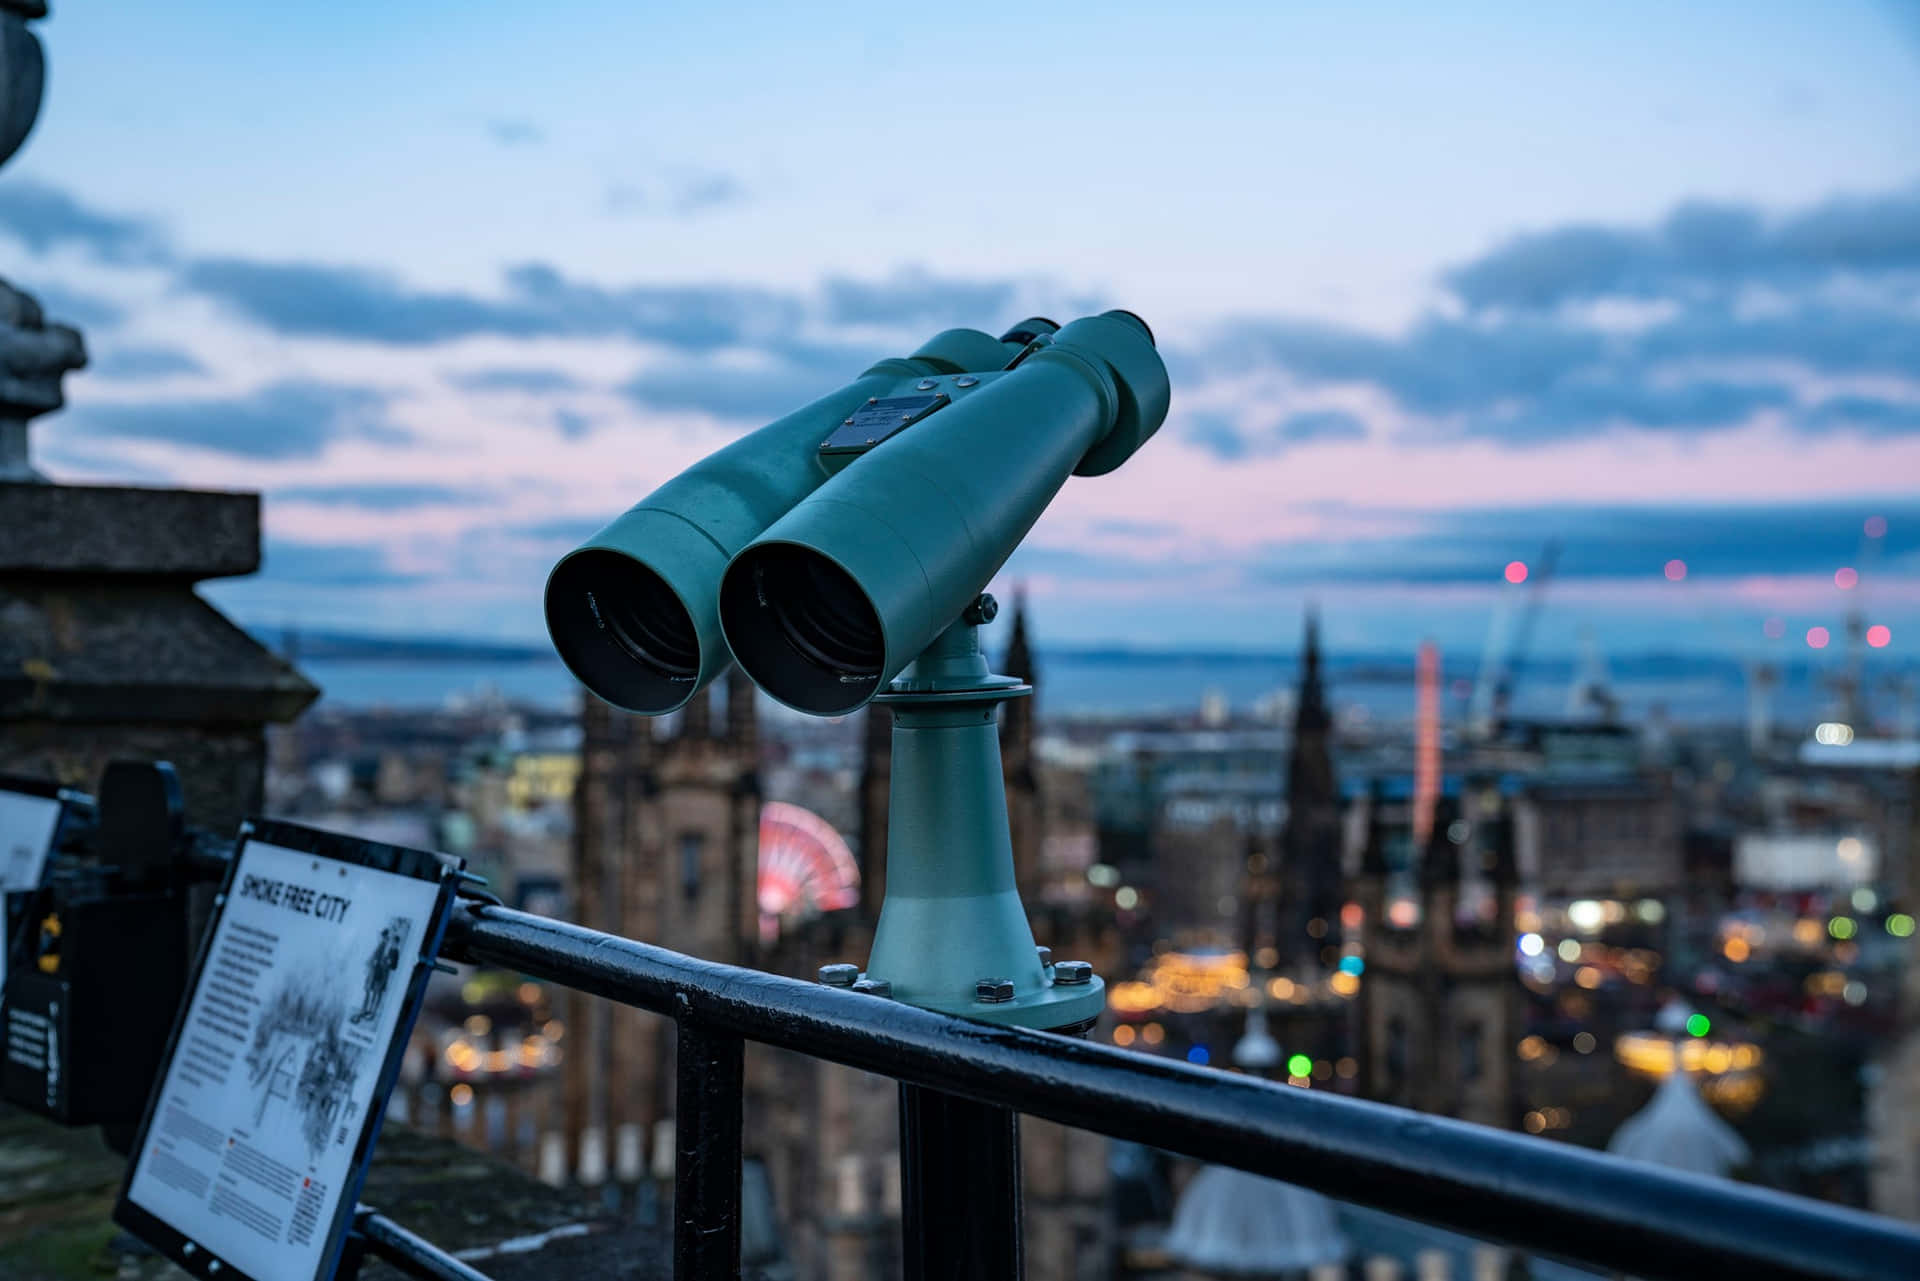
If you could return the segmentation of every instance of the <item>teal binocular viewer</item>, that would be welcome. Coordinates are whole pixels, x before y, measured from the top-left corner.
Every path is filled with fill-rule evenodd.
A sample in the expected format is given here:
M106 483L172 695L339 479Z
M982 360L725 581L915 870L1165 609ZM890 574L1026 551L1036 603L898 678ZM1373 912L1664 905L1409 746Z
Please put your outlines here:
M1015 883L996 722L999 703L1032 693L1023 682L989 672L976 629L994 615L986 587L1071 475L1099 475L1122 465L1161 425L1169 408L1169 379L1146 324L1121 310L1066 324L1030 319L997 339L975 330L947 330L909 357L880 361L849 385L726 447L674 478L557 564L546 589L546 617L557 651L584 685L612 705L651 715L678 709L733 658L766 694L803 713L840 716L878 698L894 712L886 894L865 972L842 964L829 979L911 1004L993 1022L1057 1030L1083 1030L1101 1013L1105 987L1084 961L1054 962L1036 947Z
M1162 424L1169 402L1168 378L1147 325L1128 312L1113 311L1060 326L1036 317L996 338L968 328L941 332L909 357L881 360L846 386L725 447L669 481L560 561L547 582L544 612L562 661L588 689L614 706L649 715L675 711L735 659L762 690L792 708L818 716L851 713L878 693L973 603L1071 474L1098 475L1118 467Z

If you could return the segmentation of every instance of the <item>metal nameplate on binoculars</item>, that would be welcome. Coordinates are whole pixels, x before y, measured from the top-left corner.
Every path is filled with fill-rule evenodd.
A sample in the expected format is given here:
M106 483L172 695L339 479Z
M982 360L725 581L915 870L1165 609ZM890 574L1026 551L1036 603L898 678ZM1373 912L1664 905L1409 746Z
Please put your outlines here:
M949 397L941 392L921 395L876 398L862 406L830 434L821 447L822 453L862 452L917 422L949 403Z
M243 829L146 1110L113 1218L194 1275L230 1281L326 1281L334 1275L384 1109L420 1007L458 884L457 860L273 821L259 821Z

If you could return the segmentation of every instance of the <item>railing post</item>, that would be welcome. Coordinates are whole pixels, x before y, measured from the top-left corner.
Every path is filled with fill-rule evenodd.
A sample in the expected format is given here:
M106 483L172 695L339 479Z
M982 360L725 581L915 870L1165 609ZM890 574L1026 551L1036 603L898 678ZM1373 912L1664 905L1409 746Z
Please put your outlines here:
M741 1264L741 1225L743 1074L744 1042L740 1037L683 1015L677 1021L677 1068L675 1204L675 1281L738 1281Z
M900 1088L903 1258L906 1281L1020 1281L1023 1275L1018 1117L1011 1109L976 1102L905 1083Z

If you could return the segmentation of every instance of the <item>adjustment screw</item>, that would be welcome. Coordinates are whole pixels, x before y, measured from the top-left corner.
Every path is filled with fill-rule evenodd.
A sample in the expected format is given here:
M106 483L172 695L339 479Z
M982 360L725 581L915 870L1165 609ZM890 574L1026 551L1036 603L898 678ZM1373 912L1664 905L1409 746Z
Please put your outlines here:
M871 404L869 405L878 403L878 397L869 397L866 403Z
M864 978L852 984L852 991L869 995L890 999L892 995L892 990L890 981L882 979Z
M1086 985L1090 983L1093 976L1093 968L1089 962L1075 960L1055 962L1053 969L1053 981L1056 986L1064 985L1071 986Z
M982 593L963 613L963 621L975 625L990 623L997 616L998 604L994 596L989 593Z
M1011 1002L1014 996L1014 986L1010 979L998 978L987 978L976 981L976 1000L982 1003L997 1004Z
M819 967L818 978L821 983L837 987L852 987L859 978L859 971L856 965L845 963L823 965Z
M955 385L964 388L975 386L979 382L978 378L972 375L963 375L955 378Z
M1043 968L1053 964L1052 957L1052 953L1050 947L1044 946L1037 946L1036 951L1039 961Z
M922 390L929 390L934 389L937 385L936 380L929 378L920 380L916 385L917 389Z
M832 443L831 437L830 439L823 440L820 447L823 449L831 447Z

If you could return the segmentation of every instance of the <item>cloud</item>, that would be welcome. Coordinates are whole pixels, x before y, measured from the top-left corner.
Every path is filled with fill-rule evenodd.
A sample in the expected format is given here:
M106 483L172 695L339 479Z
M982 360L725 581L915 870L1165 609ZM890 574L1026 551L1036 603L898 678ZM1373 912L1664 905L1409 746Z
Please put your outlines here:
M122 345L109 343L93 355L88 368L93 377L114 381L156 378L177 375L201 375L207 372L205 366L191 354L177 348L165 346Z
M488 499L492 491L477 487L373 482L369 483L290 486L271 490L270 497L273 501L336 507L347 507L380 512L405 510L424 505L468 505Z
M836 324L901 326L934 324L983 326L992 322L984 318L1004 316L1007 324L1019 319L1010 314L1016 290L1011 282L992 280L961 280L934 276L919 269L903 269L882 280L864 281L835 276L826 280L822 287L827 318Z
M75 438L159 441L262 460L310 459L321 456L336 439L361 438L388 444L407 444L413 437L386 420L387 396L366 388L306 381L288 381L271 384L247 396L225 399L195 399L123 404L82 404L60 418L61 433Z
M1441 276L1453 300L1392 335L1285 317L1252 318L1229 326L1181 361L1202 378L1276 374L1298 387L1345 386L1373 391L1402 412L1413 439L1482 438L1520 448L1628 429L1685 436L1737 428L1770 413L1800 432L1886 435L1920 432L1920 189L1870 198L1836 200L1778 219L1738 205L1684 205L1650 228L1572 226L1520 236ZM1194 438L1219 457L1236 458L1284 447L1283 439L1209 420ZM1807 407L1818 381L1872 376L1897 380L1872 405L1856 402Z
M369 544L321 544L301 542L269 535L264 541L260 580L269 583L290 583L316 587L368 588L415 585L429 580L423 575L390 570L383 548Z
M1878 555L1883 563L1896 563L1920 550L1920 500L1865 500L1772 504L1579 505L1466 509L1442 513L1375 512L1374 517L1409 526L1407 532L1384 537L1270 545L1250 564L1250 577L1269 583L1327 582L1496 583L1505 564L1516 559L1534 564L1549 541L1560 545L1556 577L1572 579L1638 579L1654 587L1664 583L1663 568L1673 558L1686 563L1689 579L1757 576L1828 575L1841 566L1859 566L1864 519L1878 514L1889 526Z
M859 370L850 367L840 379L822 370L787 364L749 368L713 361L678 362L642 372L619 389L634 404L644 409L705 412L721 418L767 422L815 399L852 378Z
M1248 457L1277 455L1302 446L1317 443L1338 443L1365 440L1368 434L1365 424L1356 416L1341 410L1313 409L1290 414L1264 427L1243 431L1228 415L1204 411L1189 418L1184 435L1222 461L1235 462Z
M616 216L654 215L688 218L714 210L744 203L749 195L745 186L737 177L719 172L695 172L670 175L646 184L623 182L610 185L603 196L603 207L608 214Z
M578 440L591 433L595 425L592 419L571 410L559 409L554 412L554 425L564 439Z
M543 395L581 390L584 384L572 374L560 369L536 367L498 367L449 375L448 381L461 389L473 392L508 392Z
M116 264L144 264L165 262L172 256L160 226L147 219L106 214L90 208L57 188L28 181L10 182L0 189L0 231L11 236L37 255L62 247L75 246L97 259Z
M494 119L486 123L487 133L496 144L505 147L526 146L541 143L545 137L545 131L532 121L524 119Z
M83 329L116 327L125 317L125 309L118 303L89 292L71 289L59 284L35 280L29 292L41 305L46 319L52 322L72 325Z
M1617 296L1656 298L1720 293L1754 281L1793 286L1842 272L1868 274L1920 271L1920 188L1868 197L1837 198L1785 218L1766 220L1755 210L1733 205L1690 204L1678 208L1656 228L1645 230L1578 226L1519 236L1446 274L1443 280L1468 307L1549 308L1565 302Z

